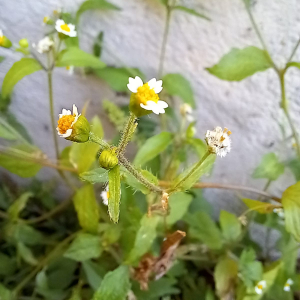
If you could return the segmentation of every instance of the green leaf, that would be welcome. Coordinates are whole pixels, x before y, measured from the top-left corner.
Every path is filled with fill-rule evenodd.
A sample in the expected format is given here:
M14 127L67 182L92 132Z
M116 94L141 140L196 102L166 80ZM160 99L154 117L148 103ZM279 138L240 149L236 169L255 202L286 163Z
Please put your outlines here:
M257 261L256 260L256 256L255 251L251 248L247 248L249 249L244 249L241 255L239 263L239 271L241 275L241 277L243 281L247 287L253 287L254 283L261 280L263 272L263 266L261 262Z
M108 209L110 217L113 221L113 222L117 223L119 219L120 205L121 190L120 173L120 166L116 165L113 169L109 170L108 174L109 180L109 190Z
M188 210L189 206L191 203L193 198L192 195L186 193L180 192L181 193L172 194L169 199L170 214L167 216L166 221L168 225L172 225L178 221L181 220Z
M32 58L23 58L19 61L15 62L11 68L6 74L3 81L2 88L2 97L5 98L9 96L17 82L19 81L26 76L31 74L42 69L42 67L38 61Z
M287 165L288 165L288 166L292 172L297 182L298 181L300 180L300 160L298 159L294 159L290 161L289 161Z
M130 281L130 271L128 266L121 265L113 271L106 274L103 280L99 289L93 296L93 300L102 300L106 299L113 300L125 300L131 286Z
M0 63L6 58L2 56L1 56L0 57Z
M216 289L220 299L230 299L228 297L231 293L234 288L234 283L237 277L238 273L238 267L237 262L230 258L225 257L225 258L220 259L216 266L214 273L214 277L216 282Z
M199 239L207 245L211 249L215 249L217 250L222 248L222 237L221 233L219 229L211 218L207 213L200 211L193 214L189 214L185 219L187 223L191 226L190 231L190 235L195 238Z
M108 180L108 171L105 169L101 168L97 168L90 171L84 172L79 175L81 180L86 181L87 181L92 184L93 184L101 182L101 183L109 181Z
M277 180L284 172L285 167L284 164L279 161L278 158L275 153L269 153L265 155L264 155L260 164L254 171L253 175L253 178L265 178L270 180L273 181Z
M202 139L196 138L189 138L188 140L187 138L187 143L191 145L195 150L198 155L199 159L200 157L200 160L207 151L207 145Z
M172 134L168 132L161 132L161 133L148 139L142 146L137 153L133 162L135 165L140 166L151 160L164 151L171 142L173 138Z
M130 253L129 254L127 261L129 264L135 263L146 253L147 253L156 237L156 228L158 224L159 220L158 216L154 216L149 217L145 214L141 220L141 225L137 233L135 240L134 246Z
M30 145L24 144L25 145L20 145L13 147L7 148L4 152L0 153L0 166L17 175L21 177L34 177L41 168L41 165L32 160L32 158L40 158L42 154L40 150L35 147Z
M173 9L182 11L195 16L205 19L209 21L210 21L210 18L209 18L203 14L201 14L194 10L195 9L188 8L184 6L176 5L178 6L173 6Z
M282 196L282 204L284 209L285 215L285 226L287 231L293 235L298 242L300 241L300 181L295 184L287 188L284 192Z
M171 95L177 96L181 98L183 102L195 107L195 105L194 94L191 86L189 81L184 77L180 74L174 73L172 74L168 74L163 77L163 87L167 92L170 96Z
M94 73L99 77L107 82L112 89L118 92L127 92L128 90L127 86L129 78L130 77L138 76L143 79L146 75L142 74L140 70L136 68L124 68L108 67L104 67L106 68L94 70Z
M98 68L103 68L105 67L105 63L91 54L88 53L76 47L70 47L61 51L59 54L56 62L56 66L59 67L73 66L78 67L89 67L97 69Z
M3 138L9 140L16 140L18 137L15 133L9 130L10 129L5 126L5 125L0 123L0 138Z
M82 262L83 269L87 278L87 281L89 284L93 289L94 290L98 290L99 287L102 281L102 275L103 271L100 265L89 260Z
M33 266L36 266L38 263L37 259L34 256L31 250L31 249L26 246L21 242L20 241L17 245L19 255L23 258L24 261Z
M11 257L1 252L0 253L0 276L2 275L6 276L6 277L11 275L14 274L15 270L16 270L16 266L15 257Z
M29 198L33 196L34 195L30 192L25 192L9 207L8 212L10 219L14 220L18 219L20 213L25 207Z
M64 255L64 257L72 259L80 262L85 261L89 259L96 258L100 257L102 250L101 240L100 240L99 236L94 235L86 233L79 233L71 244L67 250Z
M270 59L267 52L256 47L252 46L242 49L233 49L221 59L219 63L210 68L207 68L208 72L217 77L224 80L231 81L240 81L258 72L263 71L267 69L272 67Z
M222 230L223 236L228 243L236 242L239 238L242 232L241 224L238 219L235 215L223 210L222 210L220 214L220 225Z
M178 186L177 190L179 189L183 190L187 190L191 188L202 176L209 173L214 163L216 156L214 155L209 155L200 166L197 167L198 162L194 164L183 172L176 178L175 179L172 185L174 187L178 185L188 174L190 174L188 178Z
M300 63L298 62L290 62L286 64L287 69L288 68L291 67L295 67L299 69L300 69Z
M256 211L262 214L265 214L270 213L273 211L274 207L274 205L269 203L264 202L256 200L254 200L246 198L242 198L242 200L246 205L248 208L254 211Z
M76 18L77 22L78 22L80 15L84 12L88 10L119 10L121 9L117 6L105 0L88 0L84 2L83 2L79 8L76 14Z
M14 300L15 298L13 296L12 292L6 288L3 284L0 283L0 299L3 300Z
M90 142L85 142L87 143L72 143L71 148L69 155L70 161L74 167L78 170L79 173L85 172L85 171L89 170L93 163L95 162L97 153L100 147L100 146L94 143ZM94 117L91 122L91 131L96 135L99 137L103 137L103 129L101 123L97 117L96 118Z
M95 196L93 186L88 184L77 190L73 200L74 200L74 204L81 227L87 231L93 233L97 233L99 218L99 208Z
M93 46L93 52L94 56L101 58L101 57L103 46L104 33L103 31L99 31L101 32L99 33Z

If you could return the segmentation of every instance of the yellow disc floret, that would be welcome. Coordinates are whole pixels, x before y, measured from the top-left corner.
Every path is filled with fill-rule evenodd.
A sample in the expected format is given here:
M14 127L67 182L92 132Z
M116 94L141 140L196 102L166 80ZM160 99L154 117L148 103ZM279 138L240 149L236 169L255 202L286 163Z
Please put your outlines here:
M58 127L60 134L65 134L68 129L72 128L72 123L74 122L75 118L75 116L73 115L65 115L60 118L59 117L58 123Z
M63 31L70 32L71 31L68 25L66 24L62 24L60 27Z
M4 36L0 35L0 44L1 46L4 42Z
M135 96L139 103L141 103L145 105L147 104L147 101L152 101L156 103L158 102L159 98L159 96L155 93L154 89L151 89L148 84L149 83L146 83L142 86L138 87L137 92Z

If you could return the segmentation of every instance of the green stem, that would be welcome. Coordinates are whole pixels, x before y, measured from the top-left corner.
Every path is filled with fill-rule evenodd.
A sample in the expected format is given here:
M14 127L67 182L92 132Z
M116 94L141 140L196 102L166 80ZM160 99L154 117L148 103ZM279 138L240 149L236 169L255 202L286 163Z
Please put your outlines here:
M289 112L288 105L288 101L286 97L285 84L285 75L286 69L279 71L278 74L280 83L281 93L281 107L283 110L285 114L291 129L293 137L295 141L296 147L297 156L300 158L300 143L298 134L292 119Z
M94 133L90 132L89 137L89 141L92 142L93 142L99 145L104 149L106 149L110 148L110 145L102 139L95 135Z
M300 38L299 38L297 43L293 49L293 50L287 62L288 63L291 61L296 53L297 50L300 44Z
M120 155L119 157L119 161L136 179L144 185L151 191L155 193L161 193L164 191L159 187L157 186L152 183L147 179L133 166L130 163L123 155Z
M170 194L178 190L182 185L189 177L193 175L193 173L197 171L202 165L204 161L208 158L211 153L212 152L207 151L201 159L192 169L188 174L184 177L173 187L170 190L166 191Z
M166 7L167 11L165 27L164 31L162 44L161 49L159 64L158 73L158 78L160 78L162 76L163 72L165 55L166 51L166 47L169 33L171 16L172 9L173 8L168 5Z
M130 117L129 117L124 130L120 141L118 146L118 150L117 150L119 155L124 153L125 150L127 145L131 139L137 126L136 121L136 116L132 113L130 113Z

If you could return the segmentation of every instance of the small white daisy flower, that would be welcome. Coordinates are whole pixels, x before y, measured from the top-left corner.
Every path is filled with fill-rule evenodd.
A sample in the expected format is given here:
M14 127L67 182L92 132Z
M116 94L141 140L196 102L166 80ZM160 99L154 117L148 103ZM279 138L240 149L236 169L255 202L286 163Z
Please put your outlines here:
M74 66L67 66L66 69L67 70L69 75L73 75L74 73Z
M232 133L226 128L224 128L224 131L221 127L217 127L212 131L207 130L206 137L206 139L205 139L211 153L214 153L221 157L225 157L227 153L229 153L231 149L231 140L229 136Z
M274 208L273 211L275 213L282 219L286 218L285 217L285 214L283 209L281 208Z
M291 279L288 279L286 283L285 284L283 289L285 290L283 291L289 292L291 289L291 285L295 284L293 283L295 282Z
M109 186L107 185L104 191L101 192L101 196L103 201L103 204L107 206L108 205L109 193Z
M193 109L192 108L189 104L185 103L180 106L180 112L182 116L186 118L187 121L191 123L192 122L194 121L194 118L192 114L193 113Z
M52 48L54 44L53 40L51 40L47 35L46 37L39 41L37 45L37 46L34 44L33 43L33 47L36 47L37 53L38 52L42 54L43 53L49 52L51 48Z
M265 289L267 285L265 280L261 280L263 281L259 281L255 287L255 292L260 295L262 294L264 289Z
M139 103L141 108L152 111L156 114L165 113L165 109L169 105L165 102L160 100L158 95L162 90L162 80L156 81L156 79L154 78L144 84L140 77L136 76L135 78L129 78L129 82L127 86L130 91L135 94L136 99Z
M77 36L77 32L75 30L75 25L71 24L66 24L63 20L59 19L56 21L55 28L58 32L62 33L71 37L75 37Z
M59 114L59 117L57 129L58 135L65 138L70 136L72 133L72 129L74 125L77 121L80 115L78 112L77 108L74 103L73 106L73 111L72 115L70 110L63 109L62 112L62 114Z

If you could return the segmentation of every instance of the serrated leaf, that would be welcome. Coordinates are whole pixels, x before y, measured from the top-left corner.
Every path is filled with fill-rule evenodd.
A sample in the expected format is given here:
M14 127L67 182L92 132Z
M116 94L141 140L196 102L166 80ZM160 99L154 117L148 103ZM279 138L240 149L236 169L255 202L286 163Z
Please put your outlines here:
M282 196L282 204L284 209L285 217L285 225L287 232L291 233L299 243L300 239L300 181L295 184L287 188L284 192Z
M35 147L30 145L24 144L25 145L20 145L13 147L7 148L4 152L0 153L0 166L17 175L24 178L31 177L35 176L40 169L41 169L41 165L30 159L31 158L39 158L42 154L39 149Z
M91 259L100 257L102 250L101 240L100 240L99 236L86 233L79 233L66 251L64 255L64 257L72 259L76 261L82 262Z
M211 249L215 249L217 250L222 248L222 236L220 231L213 220L206 212L199 211L193 214L189 214L185 219L187 223L191 226L189 232L192 237L199 239L207 245Z
M101 168L97 168L90 171L84 172L79 175L81 180L86 181L87 181L92 184L93 184L101 182L101 183L109 181L108 180L108 171L105 169Z
M223 56L219 63L210 68L206 68L207 71L213 75L221 79L229 81L240 81L258 72L264 71L272 67L271 61L266 51L253 46L242 49L238 49L234 48L227 54Z
M59 54L56 62L56 66L59 67L75 66L76 67L88 67L97 69L98 68L103 68L105 67L105 63L91 54L88 53L84 51L77 47L69 47L69 48L62 50Z
M94 70L94 73L99 77L107 82L112 89L118 92L127 92L128 90L127 86L129 78L130 77L138 76L143 79L145 76L139 69L135 68L128 68L104 67L106 68Z
M34 195L30 192L25 192L9 207L8 212L9 216L11 220L15 220L18 219L20 213L25 207L29 198L33 196Z
M135 165L140 166L151 160L164 151L171 142L173 138L172 134L168 132L161 132L161 133L148 139L142 146L137 153L133 162Z
M273 209L277 206L275 206L272 204L265 202L260 201L247 198L242 198L242 200L250 210L256 211L262 214L265 214L273 212Z
M117 6L105 0L88 0L84 2L83 2L79 8L76 14L77 23L79 18L82 13L88 10L119 10L121 9Z
M113 300L125 300L131 286L129 278L130 276L129 266L124 266L122 265L113 271L106 274L102 282L98 291L97 290L93 297L93 300L102 300L106 299Z
M73 200L74 200L74 204L81 227L87 231L93 233L97 233L99 218L100 218L99 213L99 208L95 196L93 186L88 184L77 190Z
M113 222L117 223L119 219L120 205L121 190L120 173L120 166L116 165L113 169L109 170L108 174L109 182L109 190L108 209L110 217L113 221Z
M261 161L259 166L255 169L253 174L253 178L265 178L274 181L278 179L280 175L282 175L284 172L285 167L284 164L279 161L278 158L275 153L269 153L265 155L264 155Z
M18 252L20 256L21 256L24 261L33 266L37 265L38 263L37 259L34 256L31 250L31 249L26 246L21 242L20 241L17 245Z
M173 6L173 9L182 11L189 14L205 19L209 21L210 21L210 18L209 18L203 14L200 13L193 9L185 7L186 6L175 5L177 6Z
M172 194L169 199L169 202L170 214L167 216L166 221L168 225L172 225L178 221L181 220L188 210L189 206L193 199L192 195L186 193L180 192L181 193Z
M9 96L12 91L14 87L18 82L19 81L26 76L31 74L42 69L42 67L38 61L32 58L23 58L19 61L15 62L11 68L6 74L3 81L2 88L2 97L5 98Z
M180 97L182 101L192 106L193 107L195 107L194 93L193 92L190 82L184 77L180 74L175 73L171 74L168 74L163 77L163 87L167 92L168 94Z
M225 258L220 259L216 266L214 273L214 277L216 282L216 289L220 299L227 299L231 292L234 288L234 283L237 277L238 271L238 267L237 262L230 258L225 257Z
M222 230L223 236L227 242L232 243L232 242L236 242L239 238L242 232L241 224L238 219L235 215L223 210L222 210L220 214L220 225Z
M135 263L146 253L147 253L156 237L156 228L158 224L159 220L159 217L157 216L152 215L150 218L146 215L145 214L141 220L140 227L137 233L133 249L130 252L127 261L129 263Z

